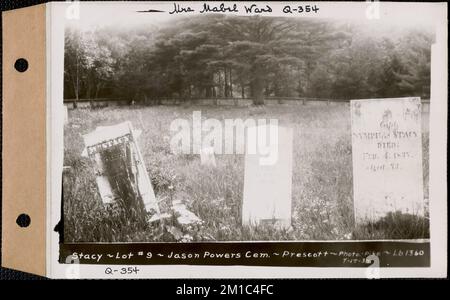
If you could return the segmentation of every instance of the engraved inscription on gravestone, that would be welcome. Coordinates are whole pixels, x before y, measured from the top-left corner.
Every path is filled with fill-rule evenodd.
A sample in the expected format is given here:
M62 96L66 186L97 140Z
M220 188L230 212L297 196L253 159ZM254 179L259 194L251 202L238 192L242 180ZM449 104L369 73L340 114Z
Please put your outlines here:
M421 115L421 101L419 97L408 98L351 100L352 147L355 221L359 223L378 220L391 212L399 212L407 214L423 216L424 210L422 154Z

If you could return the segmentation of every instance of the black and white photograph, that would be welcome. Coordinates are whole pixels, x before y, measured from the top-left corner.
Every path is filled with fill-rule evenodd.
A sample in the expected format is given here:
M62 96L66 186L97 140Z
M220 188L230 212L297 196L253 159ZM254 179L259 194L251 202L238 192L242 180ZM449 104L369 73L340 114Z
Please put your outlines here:
M14 3L2 4L2 163L1 272L8 269L56 279L210 279L210 283L179 282L165 292L181 295L281 295L282 285L254 281L262 279L339 278L377 279L384 278L442 278L447 276L447 203L448 37L447 3L432 2L332 1L304 2L192 1L37 1L36 5ZM240 279L255 279L244 284Z
M429 186L430 80L431 49L435 39L435 27L419 19L378 21L359 19L283 16L264 14L231 14L234 5L199 6L206 13L191 13L189 3L166 4L167 11L134 10L128 5L83 5L80 14L88 17L67 22L64 31L64 154L62 206L63 238L65 243L173 243L263 241L425 240L430 238ZM271 6L258 3L245 9L268 11ZM313 16L321 6L308 5L308 14Z

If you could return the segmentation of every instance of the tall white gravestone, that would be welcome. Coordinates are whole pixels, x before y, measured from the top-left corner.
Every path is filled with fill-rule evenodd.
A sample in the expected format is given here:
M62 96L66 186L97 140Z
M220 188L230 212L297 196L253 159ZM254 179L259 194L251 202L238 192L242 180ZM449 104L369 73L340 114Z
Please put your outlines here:
M351 100L352 151L353 167L354 204L355 220L357 224L369 221L376 221L385 216L390 212L400 212L408 214L422 216L424 212L423 185L421 111L421 98L412 98L373 99L363 100Z
M247 129L247 141L252 140L258 144L270 140L272 154L264 153L258 149L249 150L248 145L245 157L244 192L243 193L242 220L243 225L258 225L263 223L273 224L278 227L287 228L291 226L291 203L292 199L291 195L292 185L292 151L293 133L292 129L273 125L263 125L265 126L251 127ZM265 135L270 139L260 140ZM272 133L277 132L276 137Z

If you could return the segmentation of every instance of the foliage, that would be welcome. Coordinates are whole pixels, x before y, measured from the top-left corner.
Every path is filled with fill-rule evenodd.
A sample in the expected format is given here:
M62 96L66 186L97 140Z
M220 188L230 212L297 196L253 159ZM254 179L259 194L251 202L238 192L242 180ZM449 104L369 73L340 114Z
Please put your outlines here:
M64 165L72 167L64 174L64 226L66 242L164 242L266 240L328 240L396 238L417 238L428 237L428 223L425 219L394 214L377 223L355 228L353 212L353 193L350 118L347 104L308 103L307 105L295 104L280 104L268 107L244 107L234 108L215 106L193 106L189 108L160 106L139 108L121 107L92 110L78 109L70 111L70 122L64 128ZM241 212L244 178L244 155L216 155L216 167L201 166L199 155L170 154L170 122L178 118L190 119L194 110L201 110L205 117L221 120L228 118L251 118L257 112L259 118L277 118L280 124L294 128L292 190L292 229L281 230L267 225L251 228L241 225ZM134 127L142 130L138 142L162 212L167 217L147 225L126 217L126 212L120 204L110 206L103 204L98 193L91 162L81 156L83 145L81 135L92 131L98 126L115 124L127 120L133 120ZM428 115L425 111L422 115L423 135L424 197L428 199ZM202 221L197 222L193 214Z
M373 222L357 227L353 234L353 239L367 239L367 237L374 239L412 239L429 238L429 219L424 217L415 216L410 214L404 214L400 212L392 212L377 222Z
M65 98L127 98L131 101L151 101L167 97L187 100L193 98L247 97L254 98L254 104L264 104L264 97L372 98L381 97L414 96L429 98L430 80L430 48L433 35L425 30L388 28L375 35L371 31L374 25L345 23L334 21L255 16L247 17L214 14L196 17L182 18L160 28L150 26L123 29L103 27L88 31L83 31L70 27L66 29L65 48ZM401 31L395 35L391 34L394 29Z

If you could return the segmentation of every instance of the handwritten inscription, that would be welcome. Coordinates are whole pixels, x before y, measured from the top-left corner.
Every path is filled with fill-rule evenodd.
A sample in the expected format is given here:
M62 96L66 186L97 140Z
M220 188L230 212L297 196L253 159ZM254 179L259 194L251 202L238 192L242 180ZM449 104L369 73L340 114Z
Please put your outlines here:
M255 14L272 13L274 10L270 5L257 3L250 4L246 4L241 7L239 7L237 3L222 3L218 4L204 3L202 4L200 9L198 10L191 6L183 4L178 3L174 3L172 8L169 12L169 14L180 14L193 13L197 12L202 14L205 13L237 13L242 12L248 14ZM318 13L319 9L317 5L300 5L295 6L287 5L282 8L281 12L285 14L297 14Z
M288 5L283 8L283 13L289 14L293 14L295 13L299 14L304 13L309 13L313 12L314 13L318 13L319 9L320 8L316 5L295 6L292 6Z
M183 7L183 6L179 5L181 4L174 3L174 7L172 11L168 12L170 13L168 14L183 13L195 12L196 11L192 8L188 6Z
M298 261L308 261L324 262L328 260L333 260L340 264L349 266L360 265L369 265L367 258L371 256L379 257L382 262L389 258L394 259L407 257L413 259L422 259L427 256L427 251L420 246L410 245L406 247L387 247L382 250L370 250L344 249L338 250L328 249L300 251L294 251L286 249L282 247L269 251L252 251L248 250L240 251L205 251L183 252L170 251L166 252L136 251L104 253L81 253L74 252L66 258L72 260L76 260L82 264L101 264L114 263L114 266L107 266L104 271L107 275L130 275L139 273L140 269L135 266L117 266L117 264L126 264L124 265L136 264L137 260L142 264L150 263L152 261L163 259L169 261L199 261L228 260L237 262L243 260L252 260L269 261L274 258L283 260Z
M203 6L202 11L201 9L200 13L214 12L215 13L238 12L237 5L238 4L234 4L230 6L225 4L226 3L221 3L220 5L216 6L210 4L204 3Z
M247 13L268 13L272 12L272 8L268 5L261 7L255 4L253 4L249 6L244 6L246 14Z

